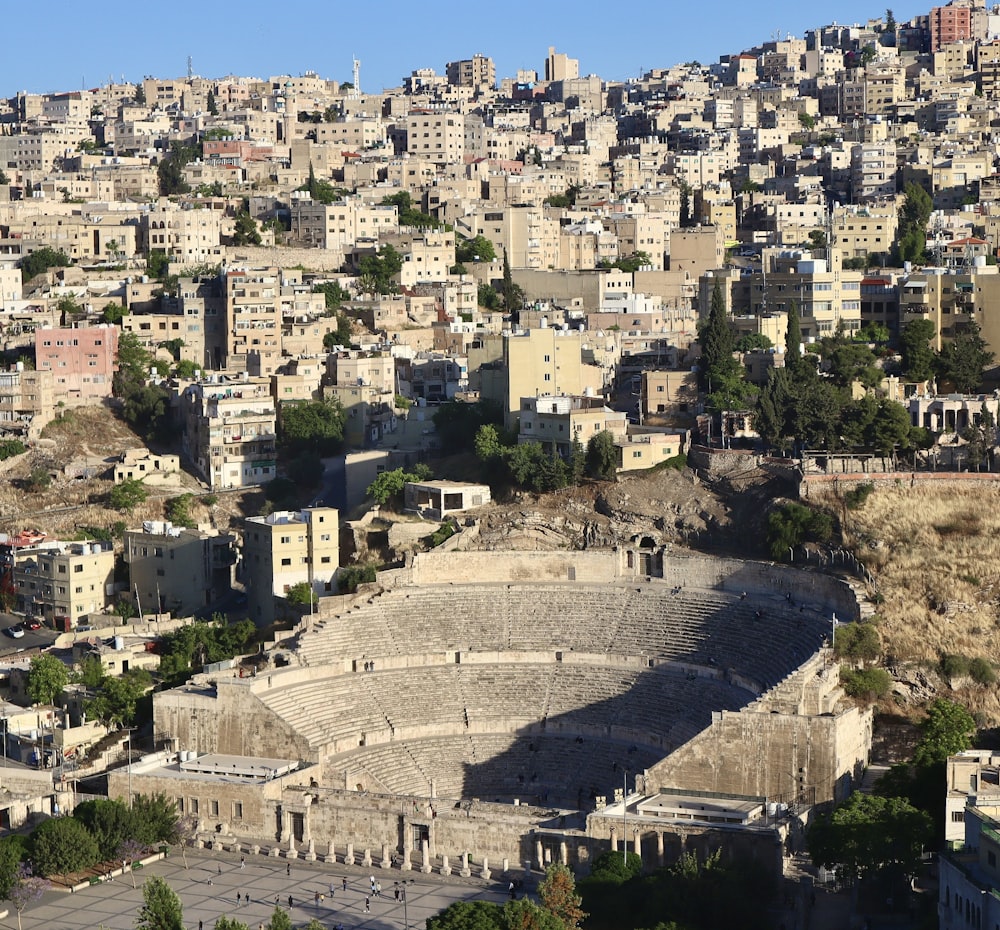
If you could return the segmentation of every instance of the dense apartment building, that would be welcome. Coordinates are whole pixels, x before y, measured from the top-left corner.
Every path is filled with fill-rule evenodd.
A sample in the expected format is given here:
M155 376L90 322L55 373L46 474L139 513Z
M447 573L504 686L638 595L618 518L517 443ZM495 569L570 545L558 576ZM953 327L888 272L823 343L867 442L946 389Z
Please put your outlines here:
M14 550L13 583L21 611L43 617L59 629L68 629L86 620L93 614L102 613L114 597L114 572L115 556L111 542L93 541L73 543L42 541L35 545Z
M339 515L337 509L326 507L311 507L298 511L276 511L266 516L250 516L244 521L243 542L243 574L248 596L249 616L257 626L265 627L275 621L275 597L283 597L294 584L307 583L318 598L336 592L336 576L339 565Z
M124 538L124 557L129 573L129 588L137 597L143 615L168 613L176 617L186 617L204 609L232 590L236 560L235 537L215 530L209 532L198 529L175 526L168 522L147 520L140 529L126 530Z
M489 88L496 85L496 69L492 58L477 54L470 59L459 60L447 63L445 72L448 83L453 85L474 88Z
M111 325L100 325L92 327L45 327L34 330L35 368L40 371L52 371L53 389L59 400L67 406L87 405L111 396L113 375L117 365L119 328Z
M262 269L241 267L227 269L222 278L225 307L224 331L227 338L219 367L239 371L247 371L257 376L271 375L280 363L282 322L281 299L282 271L277 268Z
M183 453L212 490L262 485L276 477L276 417L274 400L270 392L270 379L217 374L188 386L181 395L179 414L183 429L181 440Z

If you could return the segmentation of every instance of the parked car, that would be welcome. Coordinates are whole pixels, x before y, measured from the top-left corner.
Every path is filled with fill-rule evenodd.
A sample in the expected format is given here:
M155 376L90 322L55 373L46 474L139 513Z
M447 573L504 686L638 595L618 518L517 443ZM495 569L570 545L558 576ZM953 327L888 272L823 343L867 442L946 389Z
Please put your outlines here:
M25 631L21 625L15 625L10 627L9 627L4 630L5 634L12 638L17 639L24 637Z
M42 625L39 619L35 617L30 617L32 618L27 618L24 625L29 629L33 631L40 629Z

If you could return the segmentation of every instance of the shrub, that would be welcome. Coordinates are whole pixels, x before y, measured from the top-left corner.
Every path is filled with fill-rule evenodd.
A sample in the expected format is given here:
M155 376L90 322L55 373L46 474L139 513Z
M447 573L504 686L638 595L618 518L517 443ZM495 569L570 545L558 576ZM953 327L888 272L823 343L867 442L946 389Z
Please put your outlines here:
M440 545L455 534L457 530L455 526L452 522L446 522L439 527L436 531L427 537L427 541L429 548L434 548Z
M960 678L969 675L970 669L970 664L967 657L955 654L944 654L941 659L940 665L941 671L945 678L950 679Z
M881 644L877 631L871 623L848 623L837 627L834 640L835 655L840 658L846 658L859 661L873 661L879 656Z
M840 674L842 687L848 695L862 700L873 701L888 694L891 686L891 679L889 675L884 669L872 668L857 670L842 668Z
M861 484L844 494L844 502L848 509L853 510L861 509L875 489L872 483Z
M969 676L978 684L985 686L995 684L997 677L994 668L988 660L982 657L978 657L971 660L968 671Z
M376 568L373 564L365 566L350 566L341 570L337 579L339 593L355 593L360 584L376 582Z
M833 525L831 517L825 513L797 503L787 503L772 511L768 517L768 543L772 558L783 559L789 550L807 541L826 542L832 537Z
M25 453L27 450L23 443L18 440L4 440L0 442L0 460L5 460L14 456Z

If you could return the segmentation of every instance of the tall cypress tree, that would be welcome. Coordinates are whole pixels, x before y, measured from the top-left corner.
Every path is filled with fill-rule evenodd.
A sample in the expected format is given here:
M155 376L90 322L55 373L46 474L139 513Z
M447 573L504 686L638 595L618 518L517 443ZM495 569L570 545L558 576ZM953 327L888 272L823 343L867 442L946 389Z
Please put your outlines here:
M787 330L785 343L786 347L785 358L785 365L793 375L798 374L802 362L801 351L802 338L798 306L796 301L792 301L787 314Z
M735 346L734 335L728 319L720 279L716 278L712 292L709 316L701 332L701 354L700 377L703 390L718 391L723 389L738 376L738 364L733 357Z

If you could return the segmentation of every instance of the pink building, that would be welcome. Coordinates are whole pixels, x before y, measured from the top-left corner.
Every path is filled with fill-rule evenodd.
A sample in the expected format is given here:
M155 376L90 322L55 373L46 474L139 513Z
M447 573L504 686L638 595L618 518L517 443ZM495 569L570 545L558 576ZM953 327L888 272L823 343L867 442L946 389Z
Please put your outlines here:
M53 371L55 398L69 406L77 406L110 397L112 392L112 380L116 365L119 329L112 324L81 328L59 327L36 329L35 336L36 369Z

